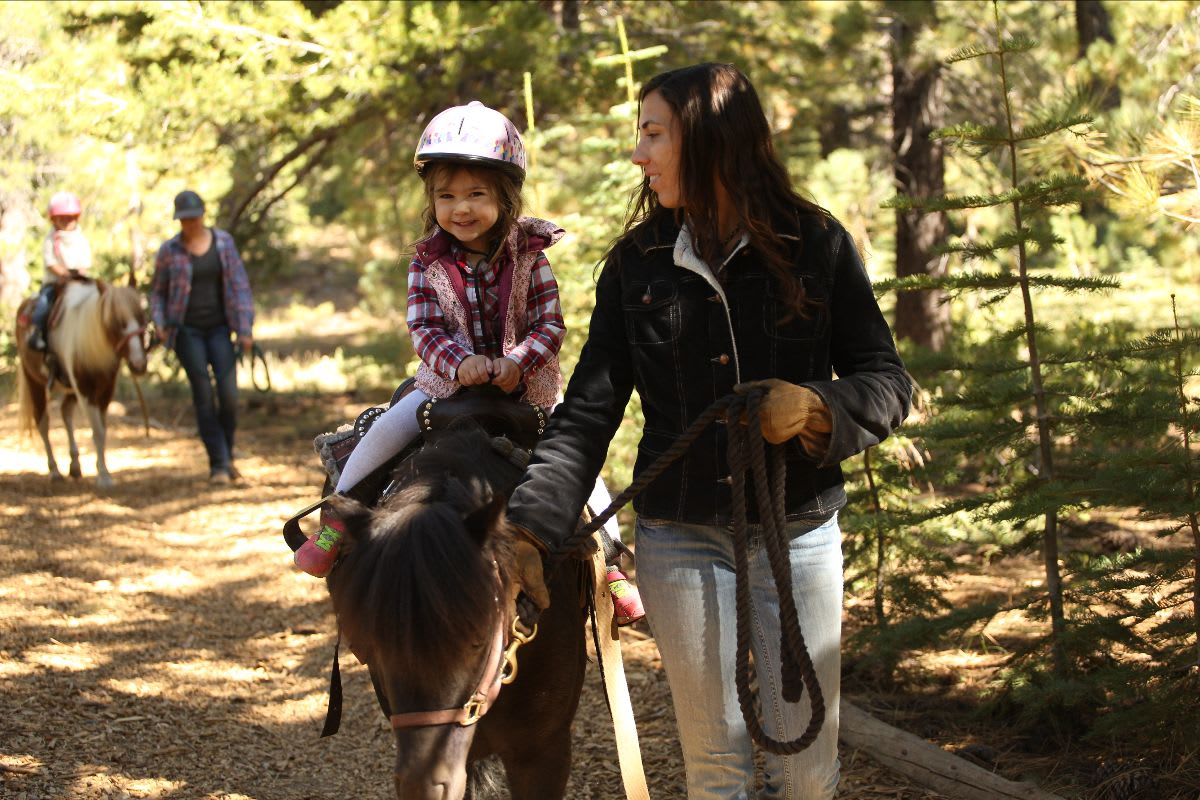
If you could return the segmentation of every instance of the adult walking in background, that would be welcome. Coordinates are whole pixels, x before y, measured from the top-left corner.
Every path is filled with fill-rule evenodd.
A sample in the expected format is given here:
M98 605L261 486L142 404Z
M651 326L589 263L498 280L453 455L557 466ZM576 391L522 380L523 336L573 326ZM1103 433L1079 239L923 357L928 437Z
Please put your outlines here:
M656 75L640 93L639 140L632 157L645 176L625 231L609 252L598 282L589 335L565 395L509 504L509 518L546 551L551 562L560 557L635 387L646 419L633 474L639 475L713 402L739 388L765 390L760 424L766 440L786 450L786 534L794 594L802 629L824 694L826 721L813 746L793 756L767 755L764 797L821 800L834 797L839 769L837 754L842 583L842 558L837 513L846 501L839 462L884 439L908 413L911 387L851 236L826 211L798 195L774 150L768 123L754 88L739 70L726 64L701 64ZM735 575L726 425L712 425L635 500L637 572L646 610L671 687L692 800L748 798L754 795L752 745L735 692ZM750 530L751 645L761 690L763 726L770 737L787 742L802 735L811 717L807 692L799 704L782 700L780 610L757 523Z
M190 383L199 434L208 453L210 482L225 484L239 476L233 462L237 407L236 357L230 334L236 335L239 346L248 353L252 348L253 300L246 270L230 233L204 224L205 204L198 194L189 190L179 193L174 200L174 218L179 221L181 231L158 249L150 297L151 316L166 346L174 349Z

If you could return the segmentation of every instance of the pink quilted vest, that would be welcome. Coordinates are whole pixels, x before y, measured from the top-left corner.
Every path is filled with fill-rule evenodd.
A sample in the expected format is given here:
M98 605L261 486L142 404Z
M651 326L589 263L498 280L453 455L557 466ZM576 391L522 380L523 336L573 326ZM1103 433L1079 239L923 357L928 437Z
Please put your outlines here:
M539 254L561 239L565 231L548 221L532 217L521 217L503 245L502 258L510 262L501 270L500 303L505 312L501 350L507 354L526 337L528 326L528 296L533 268ZM415 246L416 256L424 267L427 281L436 294L446 320L447 331L454 341L470 352L475 349L470 334L469 313L459 292L455 289L450 270L455 270L450 237L439 229ZM526 390L523 399L549 409L556 403L563 382L558 357L554 356L540 368L524 375ZM457 381L446 379L422 362L415 375L415 386L432 397L445 398L454 394L462 387Z

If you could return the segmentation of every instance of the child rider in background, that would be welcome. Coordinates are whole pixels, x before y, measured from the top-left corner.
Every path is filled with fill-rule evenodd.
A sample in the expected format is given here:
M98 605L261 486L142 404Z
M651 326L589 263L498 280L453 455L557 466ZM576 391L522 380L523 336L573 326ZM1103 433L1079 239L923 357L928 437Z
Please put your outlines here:
M78 220L81 214L81 205L77 196L69 192L57 192L50 200L48 213L54 228L45 238L43 248L44 264L43 281L37 301L31 314L32 328L29 334L28 345L34 350L45 353L48 349L47 334L47 320L59 287L74 275L87 273L92 267L92 254L88 243L78 225Z

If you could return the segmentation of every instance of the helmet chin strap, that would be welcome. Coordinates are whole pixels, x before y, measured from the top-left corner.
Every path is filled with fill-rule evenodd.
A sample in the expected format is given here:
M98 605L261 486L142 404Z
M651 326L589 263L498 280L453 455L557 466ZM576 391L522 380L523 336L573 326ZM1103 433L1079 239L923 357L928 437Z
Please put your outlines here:
M491 242L486 250L478 250L468 247L455 237L453 237L458 247L467 253L484 256L487 262L492 262L498 253L503 242L503 237L497 237Z

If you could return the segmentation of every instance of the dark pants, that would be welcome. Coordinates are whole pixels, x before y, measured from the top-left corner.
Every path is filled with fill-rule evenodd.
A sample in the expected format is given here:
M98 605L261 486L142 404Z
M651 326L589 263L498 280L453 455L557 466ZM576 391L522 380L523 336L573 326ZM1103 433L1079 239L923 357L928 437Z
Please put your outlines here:
M56 295L57 287L55 283L48 283L43 285L39 292L31 314L32 326L30 332L30 342L39 350L46 349L47 321Z
M179 326L175 342L175 351L186 374L191 388L198 429L208 454L210 471L231 469L236 422L237 386L235 353L229 329L226 325L204 330L188 326ZM214 395L213 378L217 387Z

